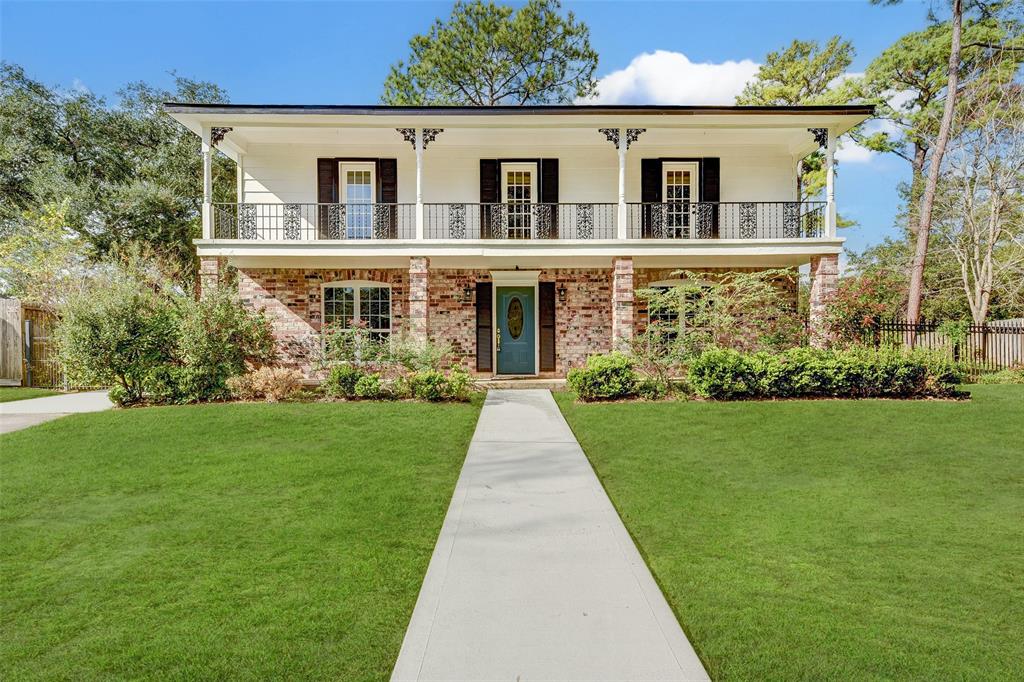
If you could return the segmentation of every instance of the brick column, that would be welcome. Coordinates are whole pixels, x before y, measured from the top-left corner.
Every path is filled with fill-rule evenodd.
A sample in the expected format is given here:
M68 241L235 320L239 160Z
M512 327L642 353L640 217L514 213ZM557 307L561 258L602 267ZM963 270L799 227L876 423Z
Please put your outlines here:
M628 344L632 338L634 329L634 274L632 257L615 257L613 261L612 306L612 349L621 349Z
M428 293L429 259L425 257L410 257L409 277L408 334L414 343L425 344L428 339Z
M811 284L809 301L810 321L810 343L816 347L826 347L829 343L829 333L825 326L826 311L829 300L834 294L838 285L838 255L828 255L812 258L810 265Z
M219 285L221 277L221 262L220 258L214 257L200 257L198 281L199 287L199 294L201 295L208 291L211 291Z

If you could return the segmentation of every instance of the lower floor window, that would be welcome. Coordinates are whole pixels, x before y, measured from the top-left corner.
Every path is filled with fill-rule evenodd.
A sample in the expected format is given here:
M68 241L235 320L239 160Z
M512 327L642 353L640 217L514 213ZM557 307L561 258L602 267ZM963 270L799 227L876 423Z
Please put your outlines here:
M391 332L391 290L390 286L369 282L339 282L325 285L323 299L324 304L323 319L325 325L333 325L345 328L360 326L368 330L374 339L388 338Z

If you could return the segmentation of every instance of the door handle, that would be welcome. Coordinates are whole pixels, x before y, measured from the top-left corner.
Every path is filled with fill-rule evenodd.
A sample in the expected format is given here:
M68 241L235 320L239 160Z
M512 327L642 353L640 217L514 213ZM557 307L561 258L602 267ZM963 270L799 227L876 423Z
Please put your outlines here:
M499 352L501 351L501 329L499 325L496 330L496 351Z

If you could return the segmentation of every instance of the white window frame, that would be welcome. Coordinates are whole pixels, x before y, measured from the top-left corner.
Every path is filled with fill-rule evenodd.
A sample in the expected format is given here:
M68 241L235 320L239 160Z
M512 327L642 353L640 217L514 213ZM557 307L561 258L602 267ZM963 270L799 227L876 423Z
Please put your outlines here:
M649 284L647 288L654 289L669 289L675 287L686 285L694 285L699 286L703 290L712 286L711 283L704 279L699 279L695 280L686 278L676 278L674 279L660 280ZM679 330L684 331L691 326L685 318L676 321ZM647 314L649 325L652 321L652 317L649 308Z
M537 192L538 164L534 162L510 162L501 164L501 184L500 193L501 203L508 205L514 203L508 200L508 185L507 178L508 172L530 172L530 209L528 215L528 227L524 228L520 227L515 228L509 227L509 229L526 230L529 234L529 238L533 237L535 230L535 223L533 205L539 203Z
M376 177L376 164L372 162L358 162L340 161L339 166L339 195L341 202L346 205L346 223L344 227L348 239L364 239L373 238L375 231L375 212L372 206L377 203L376 190L377 186ZM365 236L353 236L367 229L362 227L349 227L348 222L349 218L354 215L351 211L351 206L364 204L352 204L348 201L347 190L347 171L369 172L370 183L370 196L369 207L370 216L369 234Z
M376 333L385 334L390 338L393 332L395 303L391 283L366 280L348 280L323 283L321 287L321 322L323 327L327 327L329 323L326 317L326 300L327 290L331 288L353 288L353 323L364 321L361 314L362 298L362 289L367 288L383 288L388 290L389 307L388 322L388 328L371 328L367 327L367 331Z
M690 204L686 224L678 226L669 226L667 218L669 212L666 208L666 222L665 229L679 231L681 236L696 237L694 221L695 212L693 204L699 202L699 162L665 162L662 166L662 202L666 204L683 202L669 202L668 197L668 176L670 172L690 171Z

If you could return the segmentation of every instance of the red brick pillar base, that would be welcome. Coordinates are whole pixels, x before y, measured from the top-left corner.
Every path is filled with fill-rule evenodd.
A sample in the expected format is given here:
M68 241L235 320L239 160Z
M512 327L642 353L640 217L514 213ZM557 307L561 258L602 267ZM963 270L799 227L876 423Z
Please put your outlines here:
M409 293L408 332L411 340L415 343L426 344L428 337L428 283L429 259L425 257L411 257L409 271Z
M221 259L216 257L201 257L199 265L199 294L201 295L216 288L220 284L222 272L222 268Z
M826 328L827 304L838 288L838 255L828 255L812 258L810 265L811 286L809 299L810 341L814 347L827 347L830 341L828 328Z
M634 329L634 274L632 257L618 257L613 259L612 306L612 347L616 350L621 350L627 347L632 338Z

